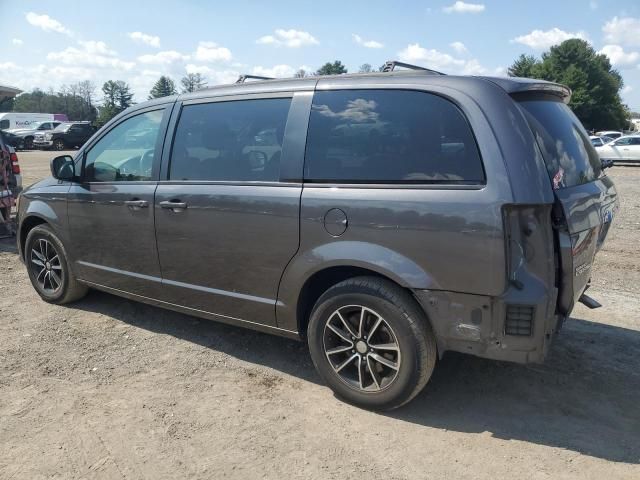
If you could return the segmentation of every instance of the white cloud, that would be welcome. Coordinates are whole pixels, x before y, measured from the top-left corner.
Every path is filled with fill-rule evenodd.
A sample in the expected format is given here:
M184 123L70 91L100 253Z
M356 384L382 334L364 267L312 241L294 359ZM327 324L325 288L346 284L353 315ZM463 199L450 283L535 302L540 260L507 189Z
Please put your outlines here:
M612 65L621 67L628 66L635 64L640 60L640 53L636 52L625 52L623 48L618 45L605 45L598 53L606 55L610 60Z
M64 34L68 35L72 34L70 30L65 27L58 21L52 18L45 14L40 15L33 12L28 12L26 15L26 20L32 25L40 28L45 31L50 32L50 31Z
M452 43L451 42L450 46L456 53L461 54L468 53L468 51L466 47L462 42L457 41Z
M284 64L280 64L269 68L260 66L256 66L253 68L251 73L254 75L270 77L277 78L284 78L293 77L297 70L293 67L289 65Z
M219 70L206 65L187 64L185 68L186 73L200 73L206 78L208 86L212 86L220 84L229 84L235 82L241 74L238 70L228 69Z
M72 65L78 67L111 68L119 70L130 70L135 66L135 62L124 61L119 58L116 52L108 48L104 42L98 41L80 41L79 44L82 48L70 47L58 52L51 52L47 54L46 59L67 65Z
M19 46L23 45L24 41L18 38L13 38L12 40L12 44L18 46Z
M500 67L493 70L485 67L475 58L469 59L458 58L449 54L433 49L428 49L423 47L417 44L410 44L404 49L398 52L398 58L403 61L439 71L453 74L470 75L504 75L504 68Z
M355 43L356 43L367 48L383 48L384 46L383 44L377 41L373 40L365 40L360 36L356 34L352 34L352 37Z
M632 46L640 46L640 18L626 17L620 17L615 16L612 20L606 22L602 29L605 34L605 40L606 42Z
M437 69L456 67L462 68L465 64L465 60L457 59L450 55L433 49L427 49L422 47L418 43L414 44L410 44L398 53L400 60L411 63L416 63L432 69L439 70Z
M162 65L168 65L177 62L186 60L190 59L188 55L184 55L174 50L169 50L165 51L161 51L155 54L148 54L139 56L137 60L141 63L145 64Z
M517 37L511 40L512 43L519 43L530 47L537 50L542 50L561 43L566 40L573 38L588 40L587 36L583 31L575 32L566 32L556 27L546 31L538 30L534 30L528 34Z
M232 58L232 53L228 48L222 47L213 42L208 42L200 41L194 56L195 59L202 62L223 61L230 61Z
M485 5L481 4L467 3L463 1L456 1L455 3L447 7L443 7L443 11L446 13L482 13L485 9Z
M135 32L131 32L126 35L130 38L136 42L145 44L156 48L160 48L160 37L147 34L137 31Z
M624 87L623 88L621 92L624 96L624 94L628 94L632 92L634 88L629 85L628 85Z
M284 46L292 48L296 48L304 46L319 44L318 40L309 33L305 31L300 31L293 29L286 30L282 29L276 29L273 35L267 35L259 38L255 43L262 44L280 46Z

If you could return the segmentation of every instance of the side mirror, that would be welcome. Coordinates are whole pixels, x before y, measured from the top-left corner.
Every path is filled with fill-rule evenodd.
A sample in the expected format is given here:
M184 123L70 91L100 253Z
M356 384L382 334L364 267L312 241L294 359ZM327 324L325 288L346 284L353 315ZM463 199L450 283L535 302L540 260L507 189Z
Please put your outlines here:
M604 159L602 160L601 161L601 166L602 170L615 166L613 160L609 159Z
M50 165L51 172L53 177L59 180L70 181L75 177L75 165L74 161L72 157L68 155L62 155L52 159Z

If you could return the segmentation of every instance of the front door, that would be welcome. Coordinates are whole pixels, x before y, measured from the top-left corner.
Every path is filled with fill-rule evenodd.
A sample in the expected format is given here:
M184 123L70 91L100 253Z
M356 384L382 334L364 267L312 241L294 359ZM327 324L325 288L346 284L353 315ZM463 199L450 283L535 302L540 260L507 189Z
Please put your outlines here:
M155 198L157 242L162 271L164 299L169 302L229 318L275 326L275 307L279 280L288 262L297 251L301 184L280 182L281 164L288 146L284 134L291 102L289 97L207 102L183 106L176 129L166 180L159 183Z
M155 240L154 221L154 195L157 185L157 175L161 153L164 124L169 113L163 106L155 109L133 114L120 122L90 146L84 153L81 181L73 185L69 191L68 214L72 253L76 275L81 279L100 285L145 296L158 297L160 289L160 271Z

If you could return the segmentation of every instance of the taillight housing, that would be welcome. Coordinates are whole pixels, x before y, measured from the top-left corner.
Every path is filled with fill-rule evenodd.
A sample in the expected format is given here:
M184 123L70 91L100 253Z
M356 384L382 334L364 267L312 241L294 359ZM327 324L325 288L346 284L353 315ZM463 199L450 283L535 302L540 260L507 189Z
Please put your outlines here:
M10 152L10 157L12 168L13 173L16 174L20 174L21 172L20 167L18 161L18 157L16 153L12 152L11 154Z
M503 209L503 218L505 233L505 238L508 282L518 290L522 290L531 276L546 280L554 277L554 267L553 232L551 220L551 205L506 205Z

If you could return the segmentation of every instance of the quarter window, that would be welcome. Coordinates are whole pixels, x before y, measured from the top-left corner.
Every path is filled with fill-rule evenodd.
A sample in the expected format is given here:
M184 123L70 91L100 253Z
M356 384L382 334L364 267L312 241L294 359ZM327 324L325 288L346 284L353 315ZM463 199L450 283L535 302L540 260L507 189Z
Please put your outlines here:
M152 171L156 146L164 110L157 110L130 117L112 129L96 143L86 155L84 177L87 182L107 182L146 181L152 179ZM81 130L79 126L72 126L72 130Z
M462 113L453 103L439 96L422 92L394 90L349 90L317 92L314 96L310 120L305 163L305 180L310 182L452 184L482 184L485 179L479 152L470 127Z
M284 134L291 98L277 98L216 102L184 106L177 127L172 152L170 168L170 180L212 181L278 181L280 174L280 161Z

